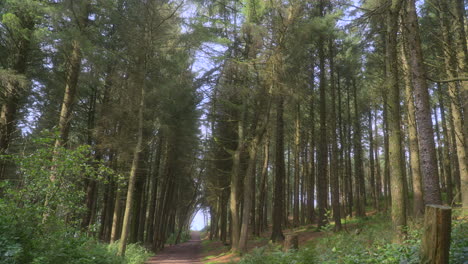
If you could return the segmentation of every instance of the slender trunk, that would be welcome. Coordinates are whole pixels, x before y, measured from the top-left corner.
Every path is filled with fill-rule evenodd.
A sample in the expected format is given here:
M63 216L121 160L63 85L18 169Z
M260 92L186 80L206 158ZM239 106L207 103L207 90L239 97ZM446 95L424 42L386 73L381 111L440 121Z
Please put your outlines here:
M390 175L392 204L391 211L393 226L396 233L396 241L402 242L406 234L405 227L407 223L406 214L406 199L404 190L405 180L403 176L402 153L400 99L400 91L398 83L397 44L398 22L399 13L402 3L400 0L393 0L387 15L387 33L386 48L387 52L386 56L387 70L386 76L387 80L388 116L389 148Z
M289 227L289 220L292 194L291 187L291 165L290 161L291 161L290 155L291 157L291 152L290 147L291 145L288 141L287 148L287 154L286 161L287 161L286 165L285 184L286 187L285 192L286 202L285 200L285 205L284 224L285 227Z
M339 174L340 168L338 158L338 147L337 140L338 136L336 132L337 128L336 123L336 86L335 81L334 50L334 44L332 38L329 41L329 48L330 56L329 60L330 64L330 73L331 107L330 105L331 111L330 125L331 139L331 148L330 171L331 201L333 213L333 219L335 223L334 231L339 231L342 229L341 222L341 214L339 195Z
M266 226L263 225L263 221L264 215L265 214L264 209L266 206L267 178L268 174L269 154L269 140L270 139L266 138L264 146L264 150L263 154L264 156L264 160L262 169L261 174L260 195L259 199L258 214L257 224L258 226L257 231L258 231L257 235L261 235L259 234L264 231Z
M345 217L346 213L346 177L345 179L346 172L345 165L346 167L345 154L346 145L345 138L345 131L343 122L342 109L342 99L340 81L340 71L337 71L337 94L338 106L337 104L338 110L338 138L340 143L339 156L339 181L340 182L339 186L339 190L341 202L341 211L340 215Z
M450 149L450 160L452 171L452 176L455 183L455 200L457 201L461 201L461 192L463 192L461 184L461 177L459 164L459 160L456 153L457 149L456 148L456 137L455 126L451 111L447 111L448 117L449 131Z
M326 212L327 204L328 188L327 183L328 151L327 129L326 124L327 120L326 105L326 82L324 40L322 36L320 36L318 45L319 65L320 70L319 77L320 81L319 86L320 102L319 106L320 124L320 128L317 161L318 165L317 184L317 196L318 216L317 223L319 228L323 226L327 223ZM322 16L324 15L323 6L323 0L320 3L320 12Z
M71 116L76 95L77 89L78 78L80 73L82 55L81 54L81 49L80 44L78 40L72 40L72 47L65 85L65 91L60 113L59 121L58 126L59 132L59 136L55 143L55 147L57 148L66 144L68 140L69 131L70 127Z
M310 154L309 170L308 199L307 203L308 213L308 223L315 223L315 205L314 207L315 201L315 181L316 177L315 168L315 134L315 102L314 83L315 73L313 67L311 67L311 77L310 84L311 88L310 95L309 111L310 119ZM314 65L314 63L311 64Z
M300 140L301 142L300 135L300 105L298 102L295 106L295 123L294 146L294 193L293 222L293 226L295 227L299 226L300 222L299 215L299 188L300 182L299 184L300 176Z
M391 198L390 179L390 162L389 139L389 127L387 99L385 97L384 102L384 114L383 112L384 120L384 129L383 134L384 132L384 185L385 207L385 211L387 211L391 206L391 202L392 202Z
M374 125L375 131L375 143L374 154L375 158L376 174L376 191L375 189L377 204L377 211L381 211L380 203L382 192L382 183L381 168L380 164L379 145L380 141L378 140L379 132L378 134L377 117L377 108L375 111Z
M437 92L439 104L440 114L441 112L441 121L443 140L442 139L443 146L442 153L443 159L442 163L443 163L442 169L443 169L447 184L447 191L448 201L451 206L453 201L452 178L452 168L450 158L450 154L452 151L453 146L450 145L449 135L448 132L446 118L446 114L443 93L442 88L439 82L437 85Z
M308 154L306 145L308 141L307 136L308 138L308 134L307 132L303 132L302 136L303 140L301 142L302 161L301 168L301 193L300 204L301 202L300 215L301 220L299 224L304 225L306 224L306 215L307 211L306 207L307 201L307 192L309 169L308 164Z
M135 193L134 191L137 179L137 175L139 164L140 154L143 148L143 140L144 110L145 92L145 88L143 76L141 76L141 80L137 82L141 88L141 92L139 105L138 110L138 127L137 142L134 150L133 157L132 165L130 173L127 193L126 204L125 212L123 222L122 233L120 238L119 249L119 255L124 256L127 244L127 240L129 233L130 221L130 217L132 213L133 208L133 200Z
M372 123L373 125L372 116L372 109L370 108L368 113L369 131L368 129L369 137L369 155L370 175L370 179L371 191L373 203L373 207L377 210L378 204L376 188L375 166L374 155L374 145L373 132Z
M445 171L443 169L443 154L441 146L442 144L440 132L440 124L437 105L436 104L433 106L434 120L434 127L436 136L436 140L437 148L436 147L437 154L438 166L440 179L439 180L441 184L441 193L446 192L447 192L447 183L445 175Z
M110 239L110 243L114 243L117 239L119 234L119 224L120 220L119 220L121 213L121 195L122 191L119 188L118 183L116 186L116 195L114 207L112 222L111 234Z
M351 104L350 83L348 79L346 87L347 103L347 131L346 136L347 140L346 166L346 176L347 174L346 185L347 200L348 210L349 216L353 216L353 209L354 205L353 203L354 199L353 184L352 180L353 178L352 168L351 155L351 147L352 143L351 128L352 119L351 118Z

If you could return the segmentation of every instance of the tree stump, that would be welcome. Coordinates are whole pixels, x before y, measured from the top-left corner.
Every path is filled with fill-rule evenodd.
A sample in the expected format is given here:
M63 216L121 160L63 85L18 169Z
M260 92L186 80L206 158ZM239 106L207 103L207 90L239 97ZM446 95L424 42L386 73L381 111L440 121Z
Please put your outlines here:
M296 234L287 234L285 237L285 239L283 245L283 251L286 252L290 250L297 250L298 248L298 235Z
M424 227L421 244L421 264L445 264L449 263L450 234L451 232L451 208L446 206L436 205L426 205L424 220Z

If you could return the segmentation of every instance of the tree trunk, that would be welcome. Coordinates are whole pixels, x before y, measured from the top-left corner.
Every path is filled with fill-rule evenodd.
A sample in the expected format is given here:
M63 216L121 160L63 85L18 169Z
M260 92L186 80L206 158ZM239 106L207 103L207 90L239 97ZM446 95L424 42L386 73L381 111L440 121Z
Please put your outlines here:
M249 220L251 219L251 213L254 196L252 196L253 190L256 188L254 178L255 180L257 157L258 151L267 127L270 105L269 99L267 94L261 92L259 100L263 103L260 111L266 109L266 111L256 115L259 120L254 120L254 132L253 139L248 144L249 160L245 178L244 179L244 195L243 210L241 226L238 249L244 253L247 251L247 247ZM255 218L255 214L252 214L252 217Z
M377 117L377 110L375 110L374 126L375 130L375 143L374 154L375 158L376 174L376 189L375 194L376 192L377 207L377 211L381 211L380 202L382 194L382 183L381 168L380 164L379 145L380 141L378 140L379 132L378 134Z
M295 227L299 226L300 222L299 215L299 204L300 198L299 200L300 170L300 141L301 143L300 134L300 105L298 101L295 106L295 122L294 145L294 196L293 219L293 226Z
M387 15L387 35L386 48L387 52L386 56L387 70L386 79L387 77L388 117L389 147L390 175L392 202L392 220L394 229L396 233L396 241L402 242L406 234L405 227L407 223L406 216L406 199L404 190L406 182L403 176L401 136L400 92L398 82L397 40L399 12L402 4L402 0L393 0Z
M7 87L2 87L3 92L0 92L0 96L4 98L4 102L0 103L0 155L4 155L9 147L12 135L15 129L15 125L17 117L17 112L21 94L25 94L20 90L23 88L20 80L12 80L8 82ZM15 74L14 79L21 78L25 75L27 68L27 62L31 47L30 39L33 33L35 25L35 19L29 13L25 12L21 14L17 14L20 21L18 24L22 26L21 31L22 32L19 38L15 40L16 48L17 48L16 59L12 68ZM7 164L3 161L0 161L0 180L5 179L6 177L6 168Z
M277 110L276 117L276 137L275 160L275 177L274 188L273 207L272 218L273 222L272 225L272 229L271 240L275 242L284 240L284 236L282 230L282 225L284 213L284 183L285 175L284 150L284 126L283 121L284 103L284 99L280 94L276 99Z
M319 96L320 100L319 109L320 121L319 139L317 159L318 166L317 177L317 199L318 215L317 224L319 228L324 226L327 222L326 214L328 190L327 182L328 152L327 129L326 125L327 121L326 102L326 83L325 60L325 53L324 55L325 44L323 36L320 36L318 45L319 65L320 70L319 77L320 81L319 86ZM324 16L323 3L321 0L320 5L320 10L321 16Z
M121 195L122 191L120 189L119 191L119 186L117 183L116 188L116 195L113 213L112 224L110 240L110 243L116 242L119 234L119 226L121 211Z
M405 17L405 36L408 41L409 53L409 61L411 66L412 80L414 91L416 114L416 122L418 127L420 156L421 162L421 172L423 176L423 186L424 200L425 204L441 204L441 198L437 165L434 137L434 133L432 125L432 119L430 109L429 94L426 79L426 73L424 68L423 61L416 10L415 5L415 0L408 0Z
M451 11L458 13L457 8L464 8L463 5L458 6L450 11L449 9L446 1L439 1L442 12L441 19L442 29L441 29L445 45L443 46L446 77L450 79L458 77L457 63L462 72L468 68L465 68L466 45L466 38L464 36L464 29L459 28L463 25L463 17L461 20L461 26L458 18L455 23L457 31L456 32L459 37L457 41L453 39L451 34L454 30L451 29L449 19L451 16ZM447 82L450 99L450 110L454 125L456 156L458 160L459 169L462 186L461 185L462 195L462 202L463 206L468 207L468 180L468 171L467 148L465 144L466 138L464 134L463 114L462 113L463 105L459 105L460 98L460 94L458 86L456 82ZM468 89L468 81L461 82L462 89L461 100L462 104L466 104ZM461 46L465 45L463 49L452 48L455 46ZM465 38L464 40L460 40L460 37Z
M352 121L351 114L351 103L350 82L348 78L346 86L347 99L346 97L347 113L347 129L346 134L347 142L346 147L347 145L346 158L346 183L345 187L347 195L347 200L348 210L349 216L353 216L354 199L354 195L353 188L353 175L352 171L351 152L352 139L351 132L351 125Z
M451 200L452 199L448 197L452 195L448 193L448 188L449 190L448 183L447 178L446 178L444 169L443 168L443 159L444 159L442 147L442 142L440 132L440 123L438 113L438 108L436 104L435 104L433 108L434 114L434 126L436 137L437 143L436 141L437 147L437 155L439 171L441 186L441 193L445 191L447 194L447 200Z
M244 150L244 118L246 114L245 104L240 115L240 120L238 120L238 136L237 147L233 155L233 161L231 177L230 190L230 208L232 228L231 237L231 251L236 252L239 250L240 228L240 217L238 209L239 199L239 187L240 182L239 180L241 172L241 156Z
M330 55L329 59L330 65L330 73L331 107L330 105L331 111L330 125L331 139L331 148L330 171L331 202L333 211L333 218L335 225L334 230L339 232L342 228L341 223L341 212L339 196L339 179L340 165L338 161L338 146L337 142L338 136L336 132L337 131L336 120L336 97L335 71L334 58L335 54L334 47L333 39L329 39L329 49Z
M355 176L355 180L354 203L356 211L356 216L361 217L366 217L365 208L365 187L363 166L362 155L362 141L360 119L360 111L358 107L357 88L356 84L354 79L352 80L354 103L355 116L354 119L354 158Z
M370 179L371 191L373 203L373 206L376 210L378 206L376 183L375 171L374 150L373 128L372 127L373 123L372 118L372 110L370 107L368 114L368 118L369 126L368 130L369 136L369 157L370 175Z
M147 227L145 228L146 232L146 237L145 241L151 244L153 241L153 237L155 220L154 218L158 194L159 172L161 163L161 159L163 148L162 149L163 143L163 138L162 131L158 132L154 161L155 163L151 172L150 186L149 210L146 222L147 222Z
M419 152L418 139L417 129L415 117L415 111L414 100L412 90L411 75L410 75L408 63L406 59L406 51L402 46L401 50L401 54L403 63L403 71L405 82L405 95L407 110L408 135L409 139L410 163L413 186L413 213L415 217L419 218L423 216L424 212L424 205L422 185L422 178L420 170Z
M388 113L388 104L387 95L384 95L383 104L384 104L383 115L383 124L384 146L384 176L383 183L384 195L385 203L384 210L387 211L391 205L391 200L390 177L390 162L389 139L389 130L388 126L389 122Z
M261 173L261 179L259 197L258 215L257 224L258 226L257 231L258 231L257 235L258 235L265 230L266 226L263 225L263 220L265 212L266 203L267 181L268 172L269 158L269 141L268 136L265 141L263 154L264 158L263 165Z
M134 191L137 179L137 175L139 164L140 154L143 149L143 140L144 110L145 93L144 76L141 76L137 82L141 88L141 92L139 105L138 110L138 125L137 142L134 151L132 165L130 173L127 193L126 204L125 212L123 222L122 233L120 238L119 249L119 255L124 256L127 244L127 240L129 233L130 221L130 217L132 213L133 208L133 200L135 193Z
M450 153L453 153L453 147L450 143L448 129L447 130L446 114L443 93L442 88L439 82L437 85L437 92L441 116L441 120L443 140L442 139L443 145L442 155L443 157L443 165L442 169L444 170L444 174L446 178L447 186L447 194L450 205L453 201L453 193L452 186L453 188L452 179L452 168L450 158Z
M468 52L467 37L465 29L465 25L466 13L465 7L464 0L451 0L451 14L455 14L451 17L455 19L454 25L455 25L456 40L455 40L457 52L456 58L458 59L458 63L457 72L458 76L466 76L468 72ZM465 151L468 152L468 126L467 122L468 118L468 81L466 80L460 82L461 88L461 103L462 101L461 109L463 109L464 116L464 133ZM466 191L462 194L463 198L463 206L468 208L468 191ZM468 179L464 177L464 190L468 190Z
M314 83L315 73L313 67L309 67L311 68L311 75L310 84L311 88L310 93L309 113L310 119L310 141L309 170L308 197L307 206L308 210L308 223L315 223L315 181L316 177L315 154L315 102ZM314 65L314 63L311 64Z
M434 205L428 205L426 208L426 212L424 218L424 232L421 241L421 264L427 264L431 263L438 264L449 263L449 258L451 230L451 208L446 206Z

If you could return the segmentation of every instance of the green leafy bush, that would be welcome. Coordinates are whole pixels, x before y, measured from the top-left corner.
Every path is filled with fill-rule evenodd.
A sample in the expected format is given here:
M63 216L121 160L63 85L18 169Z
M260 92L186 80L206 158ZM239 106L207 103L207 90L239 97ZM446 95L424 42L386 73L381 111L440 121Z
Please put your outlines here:
M190 232L189 230L183 230L181 233L180 239L179 243L182 243L190 240L191 237ZM177 240L178 231L175 232L170 234L167 240L166 241L167 244L172 245L170 244L175 244L176 238Z
M296 252L283 253L276 248L269 246L254 250L251 254L246 255L241 261L242 264L267 263L279 264L288 263L354 264L416 264L420 263L420 246L421 242L422 228L418 226L410 226L408 229L408 236L404 243L400 244L391 243L393 234L391 223L386 215L378 215L373 217L359 220L354 223L354 229L337 233L330 233L328 236L312 241L302 249ZM463 220L453 220L452 225L450 256L450 264L463 264L468 263L468 221Z
M451 238L450 257L450 263L457 264L464 264L468 263L468 220L456 220L458 221L453 221L452 226Z
M251 254L249 254L242 258L239 264L289 264L293 263L298 264L310 264L317 263L313 250L309 248L305 248L301 250L295 251L282 252L277 248L273 248L270 246L266 246L268 247L257 248L253 250Z
M149 257L149 253L142 247L138 245L128 245L126 257L117 256L116 246L104 244L81 232L79 225L85 209L83 203L84 198L83 183L85 179L93 179L101 183L107 176L116 177L112 171L93 159L90 146L80 146L74 149L54 148L54 137L46 137L33 140L30 146L33 151L20 155L6 157L14 160L18 165L19 176L17 180L9 182L2 182L0 188L3 194L0 200L0 264L106 264L141 264Z

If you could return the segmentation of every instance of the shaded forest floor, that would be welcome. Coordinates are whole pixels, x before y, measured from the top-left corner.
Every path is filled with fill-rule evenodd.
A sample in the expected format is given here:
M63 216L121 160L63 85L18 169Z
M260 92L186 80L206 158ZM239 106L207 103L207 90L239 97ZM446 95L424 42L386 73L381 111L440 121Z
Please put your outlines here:
M227 263L237 263L241 258L238 254L232 253L231 254L229 245L224 245L221 241L205 239L201 242L203 247L201 257L204 264ZM330 224L324 230L317 230L317 226L314 224L310 224L297 227L298 228L290 228L283 230L284 235L293 233L298 235L299 249L310 245L316 240L331 234L334 225ZM271 245L270 240L271 231L267 230L258 237L250 237L247 245L249 253L256 249ZM353 220L347 222L343 221L343 232L348 232L355 231L358 227L357 221L353 219Z
M238 262L241 258L238 254L230 253L230 247L225 245L220 241L214 240L213 241L207 240L203 240L202 261L207 264L222 263L227 263ZM298 234L299 242L299 247L302 247L310 241L324 236L326 233L317 231L315 225L307 225L296 228L283 230L285 234L290 233L294 233ZM251 237L248 242L248 252L250 252L256 248L267 246L269 243L269 237L272 233L268 231L263 233L258 237Z
M419 249L422 226L422 221L409 220L408 229L408 240L402 244L392 244L393 234L390 215L371 212L366 218L353 218L343 221L343 230L337 233L333 232L334 225L330 224L320 230L314 225L307 225L284 230L284 234L293 233L297 234L299 239L299 252L290 254L282 253L279 245L274 245L269 242L270 231L266 231L260 237L251 237L248 243L248 254L243 258L236 254L231 253L228 246L219 241L206 239L202 240L201 263L209 264L222 263L288 263L292 262L299 263L400 263L402 259L408 263L419 263ZM452 219L452 226L451 263L468 263L468 218L454 211Z

